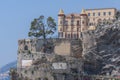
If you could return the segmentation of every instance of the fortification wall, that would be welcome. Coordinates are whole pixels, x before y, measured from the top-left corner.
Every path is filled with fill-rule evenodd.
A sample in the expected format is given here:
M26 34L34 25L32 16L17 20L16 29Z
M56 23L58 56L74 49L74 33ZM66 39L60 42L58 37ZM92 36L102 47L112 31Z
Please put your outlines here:
M57 74L58 73L59 69L55 69L53 70L52 66L53 67L57 65L50 66L53 64L60 64L59 68L60 68L61 68L61 65L64 65L62 66L66 69L64 69L61 71L61 69L60 70L61 72L60 74L62 74L66 72L67 74L70 72L71 69L72 68L76 68L74 69L78 68L81 72L81 67L82 63L78 64L78 60L76 64L74 60L71 59L74 59L70 57L73 57L81 59L82 51L82 45L81 40L76 39L78 40L73 39L75 40L67 39L46 39L48 40L44 42L44 40L42 39L22 39L24 40L19 40L18 43L19 47L18 48L18 59L17 70L21 78L22 77L28 77L34 80L37 78L41 77L42 78L46 76L42 74L49 74L45 77L49 77L54 78L51 75L51 71L52 69L53 73ZM46 53L43 53L42 51L44 46L43 45L44 43L48 45L44 48L47 48ZM68 62L72 60L74 64L74 66L70 65L73 63L69 62L71 63ZM60 57L61 56L57 56L55 55L60 55L65 57L66 55L66 58ZM40 65L38 66L40 67L34 66L34 65ZM39 66L42 65L44 66L44 67ZM41 70L42 68L43 70L43 71ZM67 73L68 70L69 72ZM34 76L29 76L32 75ZM57 66L58 68L58 65ZM45 72L46 71L48 72Z
M77 39L47 39L44 43L44 40L42 39L22 39L24 40L19 40L18 43L18 53L25 53L27 50L28 53L33 52L42 52L44 47L45 49L46 47L46 53L54 53L60 55L69 55L70 57L71 53L73 56L73 50L77 50L79 47L81 50L79 50L79 54L83 53L82 52L82 50L81 47L82 49L81 40ZM45 42L46 46L43 46Z

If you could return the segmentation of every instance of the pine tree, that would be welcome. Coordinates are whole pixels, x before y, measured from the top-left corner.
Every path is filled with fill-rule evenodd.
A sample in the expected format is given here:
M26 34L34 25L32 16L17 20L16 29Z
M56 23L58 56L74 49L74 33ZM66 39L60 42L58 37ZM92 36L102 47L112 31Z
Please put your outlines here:
M29 30L28 36L30 37L34 36L33 37L37 38L41 38L45 39L49 36L54 34L56 30L56 25L55 21L52 17L48 17L46 21L45 20L45 19L43 15L42 14L39 18L35 18L31 23L30 32Z

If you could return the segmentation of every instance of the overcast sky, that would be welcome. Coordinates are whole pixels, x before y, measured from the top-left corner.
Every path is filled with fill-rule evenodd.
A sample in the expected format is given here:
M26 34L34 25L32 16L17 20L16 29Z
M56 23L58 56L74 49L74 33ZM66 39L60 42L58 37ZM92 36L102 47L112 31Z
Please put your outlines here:
M4 65L17 59L18 40L20 39L27 38L27 33L28 33L31 21L35 18L37 18L41 15L42 15L46 16L44 17L51 16L56 19L56 23L57 21L57 16L60 8L62 8L66 14L71 13L80 13L82 8L86 9L89 8L115 8L120 9L120 0L0 0L0 67L2 67Z

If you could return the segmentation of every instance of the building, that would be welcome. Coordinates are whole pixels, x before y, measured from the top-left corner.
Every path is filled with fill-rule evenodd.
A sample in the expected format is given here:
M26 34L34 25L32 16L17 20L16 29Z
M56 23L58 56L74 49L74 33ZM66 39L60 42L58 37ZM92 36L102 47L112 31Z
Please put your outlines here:
M63 11L64 10L60 10L59 14L58 15L58 26L59 38L80 38L81 35L80 34L81 32L87 30L88 26L87 22L88 24L88 17L86 13L85 14L85 10L82 10L81 14L73 14L65 15Z
M96 26L98 22L106 20L110 20L115 18L116 10L116 8L102 8L100 9L86 9L85 11L88 16L89 20L89 26Z
M99 68L98 65L91 60L89 61L91 62L85 61L83 56L89 49L95 45L97 45L95 36L94 35L93 31L87 31L90 30L95 30L96 27L94 27L99 23L97 22L106 20L113 19L115 18L116 9L112 8L110 9L106 8L108 9L97 9L89 10L91 9L82 10L81 14L73 14L65 15L62 9L60 11L58 15L58 26L59 38L61 39L51 39L51 38L46 40L42 39L23 39L18 41L18 48L17 69L18 77L23 80L89 80L87 79L95 80L100 79L105 77L98 76L94 76L84 75L85 70L88 71L86 70L90 71L92 69L94 69L93 73L94 72L99 71L95 68ZM104 16L102 15L103 13L104 15ZM92 19L96 18L95 19L95 20ZM93 15L94 13L94 17ZM82 40L81 38L82 36Z
M58 16L58 34L59 38L71 38L69 39L73 38L75 39L76 38L81 38L82 34L81 36L81 32L83 32L87 30L95 30L98 23L105 20L110 20L115 19L116 9L114 8L103 8L99 9L85 9L84 11L84 8L80 14L74 14L74 13L66 15L62 9L60 9Z

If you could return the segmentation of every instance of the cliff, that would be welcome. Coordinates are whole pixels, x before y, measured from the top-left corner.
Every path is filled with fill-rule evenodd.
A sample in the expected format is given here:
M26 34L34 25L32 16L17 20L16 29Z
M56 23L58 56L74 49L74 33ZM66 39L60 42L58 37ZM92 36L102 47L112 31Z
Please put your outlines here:
M115 75L120 75L120 21L119 17L118 20L107 21L100 23L95 31L89 31L86 33L91 33L93 34L89 36L91 37L95 40L95 45L93 45L89 48L85 49L84 52L85 56L84 54L85 61L89 62L88 63L92 62L90 63L95 64L91 66L100 65L95 68L95 69L93 67L93 72L96 68L95 74L96 73L96 74L100 74ZM87 74L88 73L90 72L86 70ZM94 35L94 39L92 36ZM94 73L91 73L93 74L94 74Z

